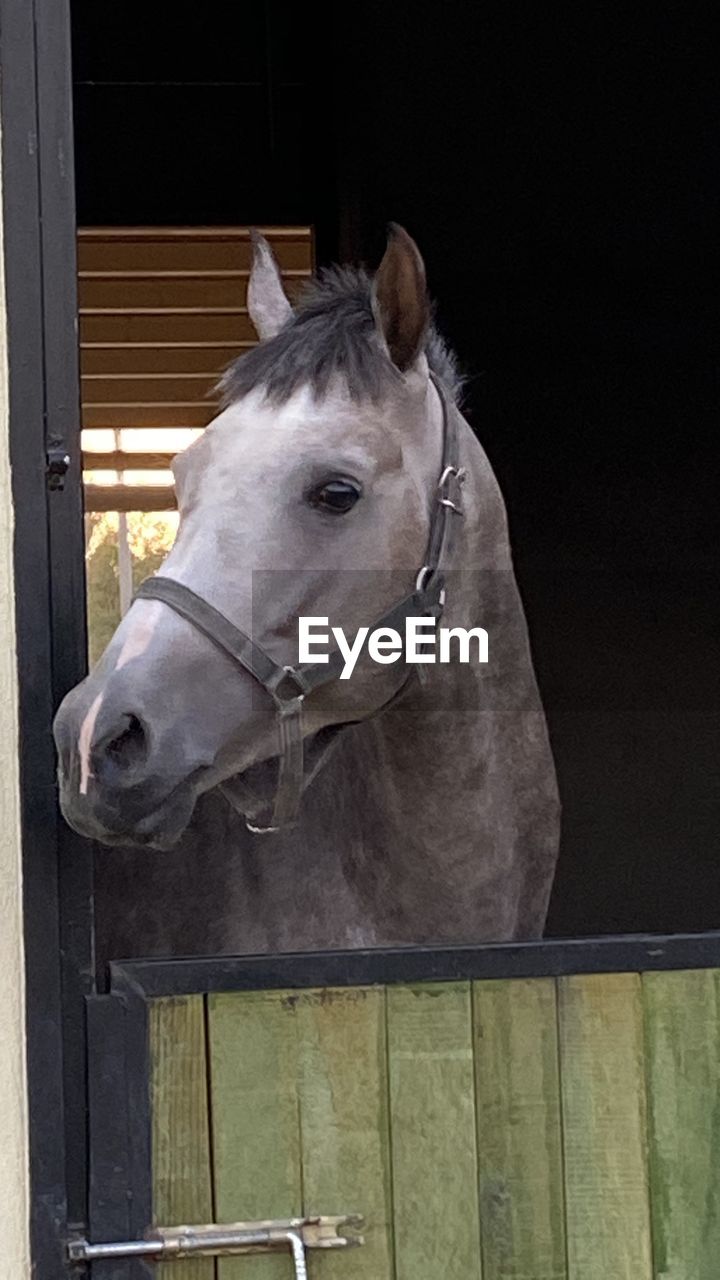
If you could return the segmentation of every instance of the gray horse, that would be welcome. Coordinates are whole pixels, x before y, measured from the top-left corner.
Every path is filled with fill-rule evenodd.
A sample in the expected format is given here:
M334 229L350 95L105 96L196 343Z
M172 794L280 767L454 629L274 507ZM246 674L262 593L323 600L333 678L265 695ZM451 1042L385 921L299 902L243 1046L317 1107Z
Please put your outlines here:
M432 326L422 258L407 233L395 226L376 277L349 269L324 273L292 310L267 242L256 236L247 307L262 342L232 365L223 379L224 408L199 440L174 462L181 526L161 575L190 589L261 646L271 665L297 664L298 617L325 617L352 636L411 593L436 528L439 494L454 534L451 554L443 539L443 626L486 629L490 659L415 667L362 655L349 680L329 679L304 699L302 801L298 822L275 830L268 822L280 772L276 705L266 688L195 624L161 599L136 599L92 673L65 698L55 722L62 811L75 830L116 849L98 859L99 904L104 954L246 953L413 944L469 943L538 937L543 929L557 853L559 810L553 765L512 564L504 505L488 460L457 407L459 384L452 358ZM442 487L449 414L463 475L462 504Z

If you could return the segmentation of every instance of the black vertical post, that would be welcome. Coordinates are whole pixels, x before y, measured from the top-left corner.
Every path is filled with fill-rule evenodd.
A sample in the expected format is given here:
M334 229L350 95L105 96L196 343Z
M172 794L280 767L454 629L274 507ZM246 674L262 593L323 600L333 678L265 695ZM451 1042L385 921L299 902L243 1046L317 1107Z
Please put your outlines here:
M49 566L45 500L44 367L40 238L37 96L33 5L1 0L0 21L5 276L9 365L10 447L15 515L16 625L18 658L22 839L23 847L28 1085L30 1121L31 1245L36 1273L46 1280L63 1275L62 1239L66 1222L63 1116L61 996L56 834L57 828L52 746L48 730L52 709L51 653L49 619Z
M66 692L85 675L87 659L80 397L78 343L76 233L72 99L72 68L69 0L34 0L38 115L45 406L45 444L49 478L54 460L67 457L70 463L57 488L51 478L47 487L49 566L49 619L52 655L52 698L54 711ZM63 1057L66 1124L66 1170L69 1225L86 1221L86 1128L87 1060L84 1016L85 998L94 988L93 877L93 846L72 832L58 817L58 873L63 1023Z
M9 366L10 442L15 522L15 564L27 1010L27 1052L30 1128L31 1240L34 1275L43 1280L66 1276L65 1249L68 1221L84 1222L86 1194L86 1105L84 995L92 988L92 848L65 832L58 815L51 722L59 697L81 674L85 654L75 284L75 244L68 0L0 0L0 48L5 277ZM55 464L68 452L72 460L62 488L48 491L48 455Z

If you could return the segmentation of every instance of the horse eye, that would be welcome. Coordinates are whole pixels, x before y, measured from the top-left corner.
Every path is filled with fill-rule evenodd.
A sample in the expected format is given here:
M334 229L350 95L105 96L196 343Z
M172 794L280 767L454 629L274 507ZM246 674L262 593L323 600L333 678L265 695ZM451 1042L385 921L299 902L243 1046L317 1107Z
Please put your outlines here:
M351 510L362 495L359 486L351 481L338 479L327 482L315 489L309 496L310 505L334 514L344 514Z

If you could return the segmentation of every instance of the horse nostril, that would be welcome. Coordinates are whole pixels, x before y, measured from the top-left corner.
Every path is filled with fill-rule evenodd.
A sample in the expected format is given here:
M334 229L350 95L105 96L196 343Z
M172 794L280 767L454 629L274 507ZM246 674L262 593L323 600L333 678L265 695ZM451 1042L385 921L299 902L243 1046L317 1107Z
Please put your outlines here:
M131 714L123 718L124 726L122 730L104 744L104 754L107 760L119 768L126 770L143 763L148 753L148 741L146 732L143 725L137 716Z

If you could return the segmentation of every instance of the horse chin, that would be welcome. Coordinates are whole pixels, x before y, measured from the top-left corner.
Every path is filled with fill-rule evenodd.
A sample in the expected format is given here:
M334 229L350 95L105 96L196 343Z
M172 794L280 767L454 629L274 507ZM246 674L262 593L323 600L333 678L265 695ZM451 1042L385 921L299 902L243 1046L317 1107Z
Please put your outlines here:
M187 828L194 812L196 797L195 789L189 785L181 785L175 789L165 801L146 816L130 825L119 822L117 813L101 812L97 813L90 809L78 811L75 801L66 794L62 785L60 792L60 804L63 815L69 826L82 836L109 847L129 846L144 847L164 851L173 848L180 840Z
M220 784L219 789L231 805L246 821L250 829L260 831L272 828L272 811L279 778L280 762L277 756L256 763ZM304 742L305 765L303 791L307 789L324 766L342 731L347 726L340 724L325 727Z

